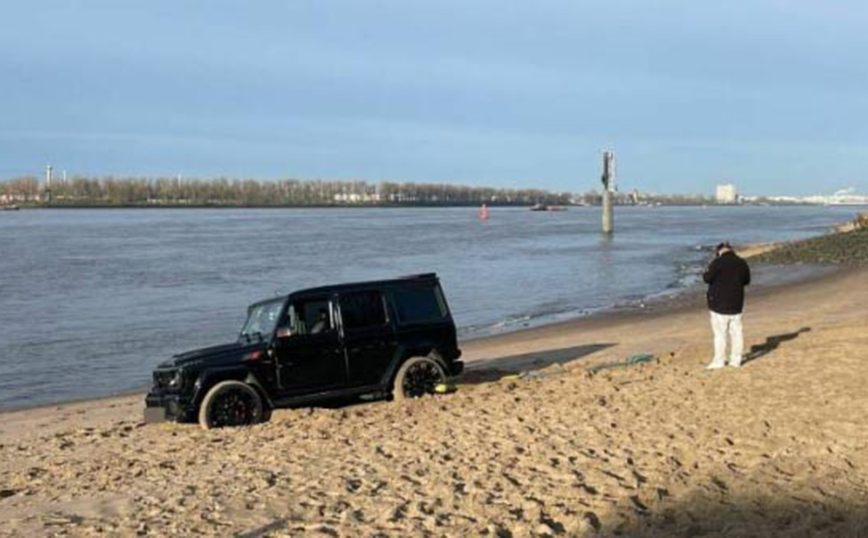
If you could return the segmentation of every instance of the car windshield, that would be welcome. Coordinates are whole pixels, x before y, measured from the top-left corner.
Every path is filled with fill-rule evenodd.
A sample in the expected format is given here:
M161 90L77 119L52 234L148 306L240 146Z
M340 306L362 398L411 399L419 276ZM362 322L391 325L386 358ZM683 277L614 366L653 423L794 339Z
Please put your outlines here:
M241 331L240 338L247 341L260 340L270 336L273 332L277 324L283 305L283 300L260 304L250 309L248 317Z

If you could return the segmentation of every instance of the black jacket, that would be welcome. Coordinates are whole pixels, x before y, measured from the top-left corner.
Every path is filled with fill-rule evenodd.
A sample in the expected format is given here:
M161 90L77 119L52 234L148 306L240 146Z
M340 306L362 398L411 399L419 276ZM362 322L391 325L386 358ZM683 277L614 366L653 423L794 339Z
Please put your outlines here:
M707 296L709 310L720 314L731 315L742 313L744 304L744 287L750 283L751 277L748 264L734 253L730 251L725 253L713 260L703 275L703 279L709 286Z

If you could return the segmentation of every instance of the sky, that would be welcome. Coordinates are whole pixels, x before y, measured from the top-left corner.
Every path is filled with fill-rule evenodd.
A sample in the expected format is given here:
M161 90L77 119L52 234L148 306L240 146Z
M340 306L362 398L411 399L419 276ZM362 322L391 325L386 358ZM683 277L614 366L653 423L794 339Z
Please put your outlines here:
M868 4L862 0L603 1L559 0L259 0L252 2L152 0L138 2L33 0L0 3L0 179L42 173L47 163L72 175L341 179L441 182L582 192L599 187L602 149L617 152L619 189L651 192L711 194L716 183L732 182L745 194L818 194L849 187L868 194Z

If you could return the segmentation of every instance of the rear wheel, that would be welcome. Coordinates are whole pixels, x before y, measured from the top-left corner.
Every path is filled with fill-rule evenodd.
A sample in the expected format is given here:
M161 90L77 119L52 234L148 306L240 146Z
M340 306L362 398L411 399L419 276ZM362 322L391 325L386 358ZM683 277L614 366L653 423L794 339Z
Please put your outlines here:
M398 400L421 397L427 394L434 394L436 386L446 382L446 375L444 369L438 361L430 357L413 357L404 362L396 374L393 387L393 399Z
M208 391L200 407L198 420L201 427L205 429L255 424L263 420L264 413L262 399L254 388L245 383L237 381L224 381L217 384Z

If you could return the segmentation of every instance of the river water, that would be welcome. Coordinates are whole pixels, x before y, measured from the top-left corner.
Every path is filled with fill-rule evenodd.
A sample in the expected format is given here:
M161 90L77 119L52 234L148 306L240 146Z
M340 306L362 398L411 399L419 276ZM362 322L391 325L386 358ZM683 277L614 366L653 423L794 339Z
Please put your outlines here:
M437 271L463 338L505 331L584 315L617 305L626 305L695 285L697 272L708 258L706 247L725 239L738 243L791 239L824 233L832 225L853 217L855 207L617 207L615 236L609 240L599 235L599 208L572 208L564 212L532 212L522 208L492 208L490 221L479 222L474 208L328 209L214 209L27 210L0 213L0 409L100 396L146 387L152 367L178 351L234 340L251 302L304 287ZM787 270L760 272L760 281L791 273Z

